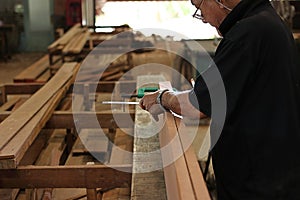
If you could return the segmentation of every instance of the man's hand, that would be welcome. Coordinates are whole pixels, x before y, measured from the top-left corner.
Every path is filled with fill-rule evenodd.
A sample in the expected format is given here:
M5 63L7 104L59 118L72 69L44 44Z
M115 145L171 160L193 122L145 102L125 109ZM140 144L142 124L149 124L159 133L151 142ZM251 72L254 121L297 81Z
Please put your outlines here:
M206 118L207 116L198 110L190 103L189 98L189 92L191 91L183 91L181 92L166 92L163 94L162 101L163 106L167 109L170 110L175 113L184 117L193 118ZM158 120L158 115L164 112L165 111L157 102L157 96L159 95L159 91L156 92L147 94L140 101L140 107L145 110L149 112L153 116L155 120Z
M158 121L158 115L164 112L164 111L161 106L157 103L157 97L159 94L158 90L157 92L146 94L144 96L140 101L139 104L141 108L149 112L156 121Z

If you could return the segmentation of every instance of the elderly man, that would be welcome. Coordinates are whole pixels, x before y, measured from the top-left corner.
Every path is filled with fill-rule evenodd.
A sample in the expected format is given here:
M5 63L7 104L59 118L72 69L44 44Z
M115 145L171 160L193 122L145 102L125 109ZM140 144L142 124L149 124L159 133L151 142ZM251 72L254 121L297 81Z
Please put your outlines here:
M195 117L212 117L212 107L210 92L217 88L219 84L224 84L226 95L226 119L220 136L212 149L213 164L217 183L218 199L300 199L300 100L299 71L296 59L296 51L292 34L277 14L268 0L192 0L192 4L196 7L195 17L215 27L223 38L216 51L213 64L197 78L195 85L192 90L175 93L171 91L159 91L145 96L140 102L140 106L151 113L155 118L162 111L157 108L162 107L184 116ZM223 80L212 80L212 84L206 84L205 77L213 67L217 68ZM216 120L212 118L212 126L218 125Z

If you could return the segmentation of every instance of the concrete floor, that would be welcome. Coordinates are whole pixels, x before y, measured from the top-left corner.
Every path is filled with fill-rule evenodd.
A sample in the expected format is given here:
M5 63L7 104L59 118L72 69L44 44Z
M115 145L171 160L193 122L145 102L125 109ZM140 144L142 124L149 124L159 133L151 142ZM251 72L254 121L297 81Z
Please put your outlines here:
M2 59L0 59L0 84L7 83L11 83L13 82L13 78L23 70L25 69L44 55L45 55L45 52L31 52L29 53L21 53L13 54L9 60L5 61Z

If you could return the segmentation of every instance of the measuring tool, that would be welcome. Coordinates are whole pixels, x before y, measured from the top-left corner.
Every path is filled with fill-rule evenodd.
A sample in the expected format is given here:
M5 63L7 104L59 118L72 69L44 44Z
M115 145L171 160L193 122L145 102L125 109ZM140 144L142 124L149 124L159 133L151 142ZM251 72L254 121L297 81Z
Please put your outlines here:
M154 92L158 90L160 88L156 87L143 87L138 89L137 94L122 94L121 96L124 98L129 98L133 97L142 98L145 94L147 92ZM140 103L138 102L121 101L103 101L102 104L110 104L127 105L137 105Z
M139 103L140 102L135 102L121 101L103 101L102 104L112 104L127 105L138 105Z
M130 98L134 97L141 98L145 95L146 92L154 92L158 90L160 88L156 87L141 87L143 88L139 88L137 92L137 94L121 94L121 97L126 98Z

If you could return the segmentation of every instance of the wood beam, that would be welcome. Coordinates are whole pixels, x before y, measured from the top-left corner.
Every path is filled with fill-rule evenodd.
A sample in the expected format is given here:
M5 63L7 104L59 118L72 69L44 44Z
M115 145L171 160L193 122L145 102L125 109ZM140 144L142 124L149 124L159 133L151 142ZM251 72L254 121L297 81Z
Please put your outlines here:
M184 124L179 118L175 117L168 111L165 115L166 122L163 129L160 133L160 141L161 147L166 147L168 144L168 148L165 148L165 151L162 151L162 159L165 166L164 169L164 173L166 185L168 199L179 199L177 200L184 199L203 199L207 200L211 199L204 179L194 151L190 145L192 141L187 132ZM171 82L161 82L160 85L160 89L167 89L172 90ZM168 163L173 160L171 164Z
M99 127L99 123L102 128L118 127L121 128L132 128L133 124L129 123L128 122L129 118L127 117L131 117L132 121L134 121L134 111L130 112L129 114L124 112L117 113L105 112L82 112L60 111L55 111L50 118L44 127L46 129L55 129L64 128L68 129L75 128L74 120L73 115L75 115L79 118L83 120L78 122L77 123L78 127L83 128L95 128ZM0 112L0 122L7 118L11 113L10 111L6 111L4 112ZM98 123L94 123L93 120L95 116L95 114L98 120ZM115 119L119 120L118 121L118 124L116 124Z
M207 188L206 183L199 165L198 162L195 152L192 146L191 146L184 152L184 156L189 173L190 178L196 198L197 199L203 199L203 200L207 199L207 200L211 199ZM181 122L181 119L177 118L175 118L175 122L177 127L178 132L178 135L183 146L182 148L185 149L185 147L183 147L191 141L188 140L190 140L187 136L188 134L185 128L184 129L185 124Z
M136 109L135 125L134 130L133 164L133 170L131 192L131 199L135 200L154 199L167 200L165 184L163 170L162 159L161 154L159 150L160 145L159 141L158 130L160 130L159 123L154 123L154 119L151 119L150 113L143 110L137 106ZM143 76L137 76L137 88L144 87L146 84L153 83L155 87L160 81L164 81L164 77L160 75L147 75Z
M136 87L136 81L122 81L118 82L114 81L102 81L98 82L77 82L70 87L70 92L72 92L75 84L76 88L75 92L79 93L83 91L84 84L88 84L90 88L90 92L107 92L111 93L114 89L116 84L119 84L120 88L121 91L124 92L129 91L127 92L133 91ZM1 86L3 90L1 93L4 93L1 95L8 95L27 94L33 94L36 92L46 84L42 83L13 83L11 84L9 83Z
M122 187L130 185L131 179L131 174L124 171L131 171L132 165L109 166L99 165L92 166L86 165L82 166L21 166L16 169L0 169L0 188L90 188L88 189L99 188L106 189L118 187Z

